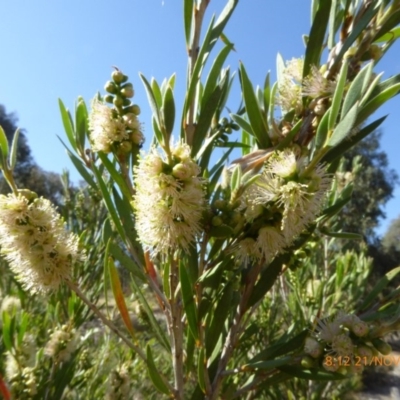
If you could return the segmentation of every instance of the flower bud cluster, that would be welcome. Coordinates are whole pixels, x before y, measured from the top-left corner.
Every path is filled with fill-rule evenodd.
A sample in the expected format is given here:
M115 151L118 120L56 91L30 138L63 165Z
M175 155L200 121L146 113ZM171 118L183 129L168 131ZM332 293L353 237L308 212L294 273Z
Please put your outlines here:
M165 253L179 249L187 251L201 231L200 221L205 205L205 196L203 188L203 179L199 177L200 168L190 156L190 147L180 142L171 152L170 161L165 161L153 148L148 155L143 155L134 171L134 181L136 188L136 194L133 200L133 206L135 210L138 234L141 243L156 253Z
M75 351L79 342L79 338L77 332L69 324L65 324L58 329L54 331L51 335L49 342L46 344L44 352L47 356L51 357L56 364L69 361L72 355Z
M6 356L5 369L7 381L9 382L11 394L15 399L32 399L36 393L37 395L37 380L35 374L35 365L37 349L35 339L32 335L25 334L21 344L13 350L13 354L7 351Z
M33 293L44 292L57 289L61 281L70 279L71 267L75 262L84 260L78 249L78 238L73 234L67 231L61 218L49 200L42 198L27 199L27 196L10 194L0 196L0 238L1 252L9 263L11 270L15 273L17 278L25 288Z
M119 155L129 154L132 150L133 146L139 147L144 143L144 138L141 125L137 117L140 113L140 109L138 105L132 103L130 99L134 96L133 85L128 82L128 77L118 70L112 72L112 80L107 82L104 89L109 93L102 100L95 98L92 103L92 111L89 118L89 127L92 146L92 150L96 152L100 151L107 153L114 151ZM108 107L106 103L114 104L112 108Z
M321 364L326 370L333 371L340 371L342 365L340 360L345 359L349 366L355 367L356 363L350 362L356 358L364 360L360 368L353 368L354 372L361 372L363 365L367 364L370 359L378 354L387 355L391 352L391 348L387 343L380 339L371 337L372 331L366 322L362 320L354 314L347 314L340 312L335 318L331 319L319 320L315 331L311 336L307 337L305 343L304 352L313 359L308 361L309 366L315 366ZM329 362L325 362L326 356L329 356Z
M106 396L106 400L124 400L130 397L131 385L131 381L127 365L123 364L111 372L108 383L108 388Z
M249 187L242 197L242 209L244 209L244 215L250 227L245 238L237 243L236 252L240 258L247 257L258 259L263 258L267 263L276 255L292 244L295 239L318 214L331 181L330 177L326 174L324 168L319 166L305 177L305 161L302 157L298 157L294 149L287 149L281 152L277 152L269 158L261 175L255 183Z
M309 103L315 114L320 116L324 114L327 108L325 103L325 98L330 96L334 93L336 86L336 82L326 79L319 69L313 66L309 75L305 78L303 78L304 59L292 59L286 63L282 73L282 77L279 82L277 103L281 106L284 111L287 112L293 109L298 116L303 112L303 97L308 97L319 100Z

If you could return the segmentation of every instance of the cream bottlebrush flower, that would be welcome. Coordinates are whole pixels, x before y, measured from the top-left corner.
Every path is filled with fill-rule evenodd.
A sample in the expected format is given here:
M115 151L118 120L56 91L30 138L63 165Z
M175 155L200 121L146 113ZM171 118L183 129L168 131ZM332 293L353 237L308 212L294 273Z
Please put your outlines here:
M328 343L332 343L334 341L335 337L341 334L342 333L341 322L341 321L336 318L330 321L328 320L318 320L318 325L316 329L317 333L317 336L322 340Z
M334 93L337 84L336 81L332 81L325 78L321 72L319 71L317 67L313 66L312 65L310 74L303 80L302 95L305 96L314 98L330 96Z
M128 398L130 394L131 388L131 381L128 369L126 365L122 363L122 365L112 372L109 378L107 394L106 395L106 400L124 400Z
M277 104L281 106L284 111L287 112L293 108L298 116L303 109L302 98L302 72L304 63L302 59L293 59L287 62L282 74L282 79L279 81L278 90Z
M63 222L60 216L56 211L49 200L42 198L37 198L32 201L21 195L0 195L0 241L1 251L10 265L11 270L16 274L16 278L21 282L24 288L34 293L57 289L62 281L70 278L71 267L74 262L83 260L83 256L78 252L78 238L66 230Z
M92 103L92 110L89 117L89 123L90 137L92 145L92 150L95 152L102 151L106 153L111 152L111 145L116 142L120 142L129 138L126 129L126 123L118 116L114 110L110 108L98 99L94 99Z
M69 361L73 352L76 350L78 343L78 336L75 330L68 325L63 325L62 327L54 331L51 336L49 341L45 347L44 353L53 359L55 363L59 363Z
M258 231L257 245L261 254L262 254L266 263L269 263L276 255L282 251L286 244L285 239L283 235L279 230L272 226L265 226Z
M180 143L172 151L173 165L168 165L154 149L148 155L141 158L134 172L136 191L133 202L136 217L138 233L141 243L156 253L166 253L170 250L174 251L181 247L185 252L201 232L200 220L205 206L205 199L203 187L203 180L199 177L200 169L196 163L190 158L190 148L185 144Z
M19 298L15 296L6 296L3 300L1 305L0 312L0 319L3 312L6 312L10 314L14 314L20 311L21 309L21 302Z
M295 153L290 149L286 149L285 151L279 152L267 162L262 176L258 179L254 188L248 192L248 198L247 202L264 205L273 202L281 209L282 216L281 229L285 238L286 245L290 245L293 241L304 229L309 223L313 221L319 212L327 190L328 190L331 180L323 167L318 166L309 178L301 178L301 173L304 168L304 160L296 157Z

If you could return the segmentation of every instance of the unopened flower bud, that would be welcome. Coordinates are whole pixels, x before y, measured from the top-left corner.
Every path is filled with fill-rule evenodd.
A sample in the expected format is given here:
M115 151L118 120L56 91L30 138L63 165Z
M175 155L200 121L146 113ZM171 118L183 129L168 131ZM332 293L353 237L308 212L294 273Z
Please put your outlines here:
M118 150L124 154L128 154L132 149L132 145L129 141L125 141L121 143L120 144Z
M314 358L318 358L322 354L323 350L323 348L321 344L316 340L314 338L308 337L305 342L304 351L308 354Z
M181 180L185 180L191 177L191 168L186 164L179 163L173 167L172 175L176 178L177 178Z
M212 219L212 225L215 226L220 226L224 223L223 222L222 218L218 216L214 216Z
M35 192L31 191L28 189L19 189L18 192L18 194L24 197L29 201L31 201L37 198L38 198L38 196Z
M301 366L308 369L308 368L312 368L315 367L315 362L311 357L307 356L305 357L303 357L301 361Z
M382 50L380 46L374 44L370 46L369 51L371 59L375 61L382 57Z
M110 94L104 96L104 101L108 103L112 104L114 99L114 98L115 97Z
M134 130L130 135L131 142L135 144L136 145L141 145L145 140L143 135L141 131L139 130Z
M392 351L392 349L390 345L384 341L378 338L376 338L372 340L372 343L377 350L383 355L389 355Z
M365 345L359 345L356 350L356 354L360 357L365 357L369 358L373 356L374 355L373 351L369 346Z
M226 209L227 205L227 202L226 201L221 199L217 199L214 203L215 204L213 204L216 209L222 210Z
M117 107L122 107L124 102L123 100L124 99L120 97L122 96L117 95L113 100L113 104Z
M121 95L125 97L126 98L132 98L134 96L134 92L133 88L124 88L122 89L121 90Z
M104 88L107 92L112 94L116 94L118 90L114 82L110 81L107 81L104 87Z
M127 76L122 73L122 71L118 70L114 71L113 71L111 75L114 82L118 84L121 83L125 82L128 78Z

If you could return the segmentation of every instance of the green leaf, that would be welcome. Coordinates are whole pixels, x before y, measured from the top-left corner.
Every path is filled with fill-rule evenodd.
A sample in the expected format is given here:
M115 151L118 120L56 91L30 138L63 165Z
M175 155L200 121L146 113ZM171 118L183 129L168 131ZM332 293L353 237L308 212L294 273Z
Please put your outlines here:
M153 131L155 136L156 142L163 146L164 143L163 135L162 133L155 117L152 118Z
M194 0L184 0L184 23L185 33L186 45L189 50L191 35L191 27L193 19L194 11L194 7L195 3Z
M175 118L175 105L173 93L171 87L168 86L165 92L163 99L163 105L162 109L163 115L163 119L166 132L167 135L165 139L166 143L168 143L173 130Z
M27 313L23 312L22 311L21 319L19 325L17 340L18 346L21 346L23 341L23 338L25 334L28 327L29 321L29 316Z
M230 115L234 122L235 122L244 130L250 134L255 137L255 135L250 124L242 117L236 114L230 114Z
M265 113L268 113L269 109L270 101L271 90L270 83L270 76L269 72L268 72L265 79L263 93L264 109Z
M119 263L136 277L140 279L143 283L146 279L144 273L140 267L117 245L112 242L110 242L108 246L108 250L114 259L118 260ZM109 235L106 235L105 240L109 239ZM105 224L105 228L108 224L109 227L109 223Z
M5 311L3 311L2 316L2 332L3 342L7 351L11 352L13 346L12 341L12 329L11 318L9 314Z
M367 89L370 82L373 66L373 62L369 62L358 74L351 84L344 101L342 109L342 115L346 115L356 102L361 100L362 97Z
M345 139L348 135L354 126L356 119L358 111L358 103L356 103L339 123L333 132L328 142L327 147L333 147L337 145Z
M203 392L204 393L206 393L205 376L205 371L207 374L206 360L205 355L204 348L200 348L198 362L197 377L198 375L198 384Z
M88 114L85 102L82 98L79 98L77 106L75 111L76 131L76 137L77 145L82 153L85 148L85 143L86 135L88 131Z
M398 11L393 12L390 16L375 34L375 38L374 42L380 42L393 41L399 37L400 37L400 27L396 26L400 24L400 10L396 10Z
M355 145L360 141L378 128L386 118L387 116L381 118L366 126L358 132L353 135L345 141L343 141L338 145L332 149L327 152L321 160L321 164L331 163L339 157L340 157L348 150ZM333 170L328 172L334 172Z
M270 345L265 349L251 359L248 363L255 363L261 361L267 360L281 356L297 350L302 347L304 347L304 343L306 338L309 334L309 330L305 330L290 339L287 339L288 334L285 332L282 336L277 342Z
M87 170L86 168L80 159L75 156L68 148L65 144L60 137L58 137L61 142L66 149L68 155L75 167L88 184L97 192L98 188L93 178Z
M186 265L182 262L180 262L179 269L179 274L182 294L182 298L185 312L189 327L192 334L197 341L199 337L198 334L198 327L196 307L195 303L194 298L195 291L189 279L188 274L186 270Z
M360 308L360 310L364 310L368 308L372 303L379 295L382 291L400 272L400 267L398 267L390 271L381 278L379 280L364 300Z
M222 89L220 85L223 85L226 81L227 76L226 74L220 84L216 87L214 91L210 96L208 101L205 105L201 110L195 130L193 143L192 150L192 156L195 157L199 151L204 140L205 140L210 128L212 119L216 110L221 99L222 93Z
M339 5L338 0L332 0L331 8L330 12L329 21L329 27L328 34L329 32L328 41L328 49L332 49L335 44L335 35L337 30L336 27L336 20L338 13L339 9Z
M70 114L66 108L65 107L61 99L59 99L59 106L61 114L63 125L69 141L72 147L76 152L77 150L77 146L75 138L75 132L73 122Z
M394 41L400 37L400 27L397 27L393 29L375 40L375 43L379 43L383 42Z
M15 169L17 157L18 141L20 133L20 129L17 129L15 132L12 142L11 146L10 161L10 169L13 170Z
M171 349L169 341L163 329L160 325L159 321L155 317L153 311L140 288L135 279L132 279L131 281L133 289L140 303L148 318L148 321L153 331L159 342L162 346L170 355Z
M231 177L230 184L232 192L239 188L241 180L242 174L242 170L240 166L241 165L236 165L236 166L233 171Z
M113 203L108 189L106 185L100 172L97 167L93 165L93 171L96 177L98 184L100 190L107 209L118 232L124 242L126 242L126 235L123 227L120 220Z
M162 105L162 90L160 90L160 87L157 81L153 78L151 80L151 84L152 92L154 96L158 109L160 109ZM166 79L164 79L164 87L166 84Z
M98 155L102 162L105 167L114 181L117 183L121 191L126 199L130 199L132 197L128 187L122 176L121 172L116 170L115 165L108 159L107 155L99 151Z
M342 65L337 82L337 85L333 96L330 114L328 124L328 131L332 131L336 123L342 101L344 91L346 83L348 70L348 63L346 59Z
M172 394L169 389L163 378L158 371L154 362L154 361L150 345L148 344L146 347L147 366L148 370L149 376L155 387L160 392L165 394L171 396Z
M160 120L161 122L160 113L160 109L154 92L153 91L152 87L143 74L139 73L140 78L141 78L144 85L149 103L153 113L153 117L154 117L156 121L158 126L160 126ZM158 101L161 101L161 93L160 96L160 100Z
M220 76L223 65L233 46L225 46L218 55L215 60L208 75L206 83L204 89L201 104L202 109L207 103L210 97L214 91L216 86L218 77Z
M0 127L0 149L5 160L7 159L9 153L9 149L8 142L6 135L1 125Z
M327 136L328 136L329 128L329 123L331 112L331 108L325 112L318 126L315 141L315 150L319 150L325 144Z
M336 66L340 64L344 55L349 48L354 44L359 36L365 29L377 13L379 10L377 3L371 2L369 7L363 15L357 22L353 28L350 34L346 39L343 44L338 54L335 58L334 64L332 65L331 70L334 70Z
M290 375L301 379L321 381L329 381L342 380L346 378L346 376L336 372L330 372L314 368L312 369L304 369L300 367L296 366L284 366L277 368L280 370Z
M367 103L365 106L361 107L356 122L357 125L363 122L374 112L382 105L400 92L400 83L398 83L390 87L389 87L381 92Z
M331 0L325 0L319 2L317 11L313 20L313 23L310 32L304 60L303 75L304 78L308 76L311 71L311 67L314 66L318 68L320 64L320 60L323 48L323 44L325 39L325 35L329 19L331 7Z
M281 271L283 263L288 259L288 256L285 254L275 258L269 266L263 270L258 281L253 290L248 303L248 307L250 307L259 301L271 288L275 282Z
M268 133L268 126L266 121L265 116L263 116L258 104L257 98L254 91L243 64L241 62L240 67L240 77L243 97L249 121L258 143L260 149L265 149L272 146L270 140Z
M270 369L286 365L290 362L293 361L293 357L289 356L287 357L283 357L283 358L265 361L258 361L253 363L249 363L240 368L242 369L240 370L257 369Z
M363 238L363 236L359 234L346 232L332 232L325 230L321 230L322 233L327 236L337 238L352 240L362 240Z
M214 40L215 40L220 37L223 32L224 29L231 16L239 1L240 0L228 0L225 6L217 20L214 27L213 26L212 36L213 40L212 44L214 45Z
M217 301L217 304L215 310L212 314L211 322L207 330L206 335L206 353L208 357L212 354L214 349L218 342L219 338L222 333L226 320L229 316L229 314L232 308L233 284L229 281L222 290L221 294Z

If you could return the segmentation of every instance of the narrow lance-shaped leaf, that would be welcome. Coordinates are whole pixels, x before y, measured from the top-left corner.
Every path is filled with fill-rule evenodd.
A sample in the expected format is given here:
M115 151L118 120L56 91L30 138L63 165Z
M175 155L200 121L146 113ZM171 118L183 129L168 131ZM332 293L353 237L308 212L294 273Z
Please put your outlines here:
M329 21L329 17L331 8L331 0L318 1L318 9L316 12L310 32L304 60L303 75L304 78L308 76L311 71L311 67L314 66L319 67L327 26Z
M342 65L337 82L335 92L333 96L330 114L328 124L328 131L333 130L337 119L342 101L344 91L347 78L348 68L348 64L347 59Z
M111 285L115 301L124 323L129 332L133 338L135 338L135 334L131 319L126 304L119 276L113 260L111 257L108 257L108 267Z
M220 76L223 65L225 61L231 50L231 46L225 46L218 55L215 60L208 75L207 80L205 84L202 99L202 108L206 104L214 89L217 83L218 77Z
M253 87L248 77L245 69L243 64L240 64L240 77L243 96L244 101L249 121L256 138L261 149L269 148L271 145L270 139L268 135L268 128L265 116L263 116L258 104L257 98L254 91Z
M149 102L153 113L153 117L155 118L158 125L159 127L160 125L160 111L159 106L154 93L152 87L143 74L140 73L139 75L144 85L148 99Z
M148 344L146 348L147 364L148 372L151 380L158 391L167 395L171 395L171 393L168 386L165 382L163 378L158 371L154 361L150 345Z
M6 135L2 127L0 125L0 146L4 159L7 159L9 153L9 149L8 142Z
M11 146L10 161L10 169L12 170L15 168L16 164L17 156L18 142L20 133L20 129L17 129L14 135Z
M358 103L356 103L351 109L348 113L338 125L333 132L333 133L328 142L328 147L334 147L347 137L349 133L354 126L356 119L358 111Z
M174 123L175 119L175 104L172 89L168 86L165 92L163 99L162 113L163 117L165 131L165 139L166 143L168 143L173 130Z
M182 294L182 298L185 311L190 330L195 339L198 340L198 328L196 308L194 300L194 290L189 279L188 274L186 270L186 266L181 261L179 268L179 275L181 287Z
M370 83L370 79L372 73L373 63L371 62L365 66L359 73L351 84L344 101L342 109L342 114L346 115L350 109L355 103L361 99L367 89Z
M184 23L185 33L186 45L188 49L189 49L191 37L191 29L194 12L194 7L195 3L194 0L184 0Z
M69 141L71 145L75 151L77 150L77 146L75 138L75 132L73 123L70 115L68 111L65 107L61 99L59 99L59 106L62 118L63 125Z

